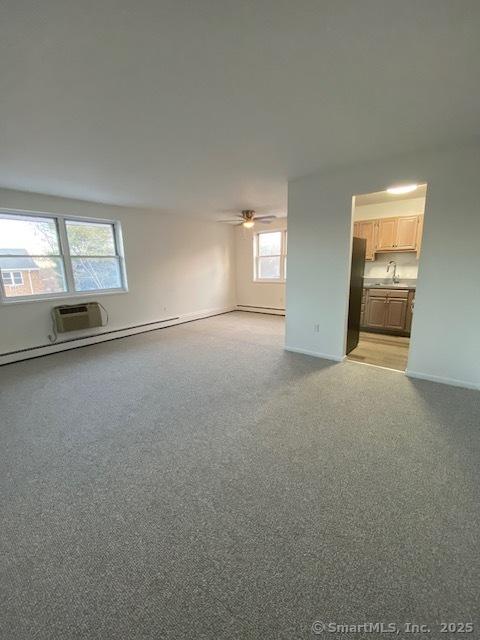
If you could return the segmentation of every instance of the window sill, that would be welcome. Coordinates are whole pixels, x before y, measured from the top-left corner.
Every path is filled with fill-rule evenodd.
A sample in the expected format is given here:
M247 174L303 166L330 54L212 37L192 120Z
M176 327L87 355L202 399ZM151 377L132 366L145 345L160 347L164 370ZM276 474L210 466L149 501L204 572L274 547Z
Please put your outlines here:
M285 284L287 280L283 279L253 279L252 281L253 283L264 284Z
M115 295L128 293L128 288L120 288L118 289L112 289L80 292L52 294L47 294L43 296L29 296L14 298L16 297L0 299L0 304L6 306L23 303L44 302L60 302L63 300L71 300L81 298L109 295Z

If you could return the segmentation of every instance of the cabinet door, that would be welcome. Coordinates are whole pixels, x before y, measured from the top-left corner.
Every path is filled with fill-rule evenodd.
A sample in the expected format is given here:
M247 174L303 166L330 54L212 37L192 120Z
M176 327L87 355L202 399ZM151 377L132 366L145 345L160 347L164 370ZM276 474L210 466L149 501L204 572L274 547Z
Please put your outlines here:
M397 218L387 218L378 220L378 227L377 250L389 250L394 249L397 235Z
M366 260L375 260L376 236L376 220L371 220L369 221L363 221L356 223L358 226L358 237L366 239Z
M418 216L407 216L403 217L399 217L397 223L395 243L395 247L402 250L410 249L415 250L417 247L418 221L419 222Z
M367 301L365 312L366 318L366 326L374 328L384 328L385 326L387 303L387 297L377 297L369 295Z
M407 303L408 305L407 299L389 298L386 307L385 328L393 330L405 331L406 325Z
M365 289L364 288L362 292L361 309L360 324L361 326L365 326L365 317L366 303L367 297L366 293L367 293Z
M419 217L417 229L417 238L416 243L417 259L420 255L422 242L423 232L423 223L424 217L425 216L421 215Z
M413 314L415 295L415 290L410 290L408 297L406 317L406 323L405 328L406 332L411 333L412 320Z

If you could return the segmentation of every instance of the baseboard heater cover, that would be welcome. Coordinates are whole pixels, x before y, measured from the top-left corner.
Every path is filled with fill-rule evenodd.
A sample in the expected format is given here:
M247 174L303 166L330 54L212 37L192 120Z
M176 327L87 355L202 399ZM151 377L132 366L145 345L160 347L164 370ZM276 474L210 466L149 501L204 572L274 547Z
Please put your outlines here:
M175 321L181 318L178 316L151 322L126 327L87 335L79 336L59 341L53 344L51 343L35 346L9 352L1 353L0 357L5 357L29 352L50 347L57 346L103 336L147 327L154 325Z
M20 359L13 359L6 362L0 361L0 367L26 360L38 358L64 351L86 347L101 343L125 338L131 336L164 329L180 324L185 324L199 320L208 318L233 312L236 308L230 307L229 308L210 310L207 312L200 312L193 317L183 316L177 316L160 320L82 336L56 342L8 352L0 353L0 359L18 355ZM89 342L82 344L74 345L75 342L100 338L107 335L117 334L119 333L125 335L117 335L93 342ZM50 349L46 352L40 353L35 353L43 349ZM27 353L31 354L23 357L20 356ZM130 331L134 331L134 333L125 333Z
M243 305L238 304L237 306L238 308L247 309L254 309L272 311L276 311L285 312L285 308L267 307L263 306Z

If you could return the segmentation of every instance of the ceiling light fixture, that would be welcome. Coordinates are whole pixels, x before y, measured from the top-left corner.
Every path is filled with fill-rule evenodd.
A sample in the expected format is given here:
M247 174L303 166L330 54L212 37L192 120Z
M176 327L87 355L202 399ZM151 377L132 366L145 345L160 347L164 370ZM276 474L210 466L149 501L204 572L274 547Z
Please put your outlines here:
M390 194L395 195L399 195L409 193L417 189L418 185L419 184L409 184L407 185L403 185L387 188L387 192Z
M248 229L254 227L254 223L255 224L253 220L248 220L244 222L243 223L243 227Z

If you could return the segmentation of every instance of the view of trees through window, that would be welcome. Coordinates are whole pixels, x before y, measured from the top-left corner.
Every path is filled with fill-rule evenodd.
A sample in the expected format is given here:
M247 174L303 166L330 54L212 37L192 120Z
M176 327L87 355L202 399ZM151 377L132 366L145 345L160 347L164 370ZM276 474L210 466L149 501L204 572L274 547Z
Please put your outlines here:
M19 297L49 294L60 294L64 292L118 289L123 287L120 259L116 245L114 225L110 223L96 222L88 222L31 216L19 216L12 214L0 214L0 270L2 274L3 290L6 297ZM64 232L63 252L60 237L60 225Z
M72 221L67 221L66 226L76 291L117 288L121 287L121 277L119 260L116 256L115 241L113 229L113 225L101 223L87 223Z
M256 234L256 280L284 280L286 276L286 231L273 231L271 232L264 232Z

